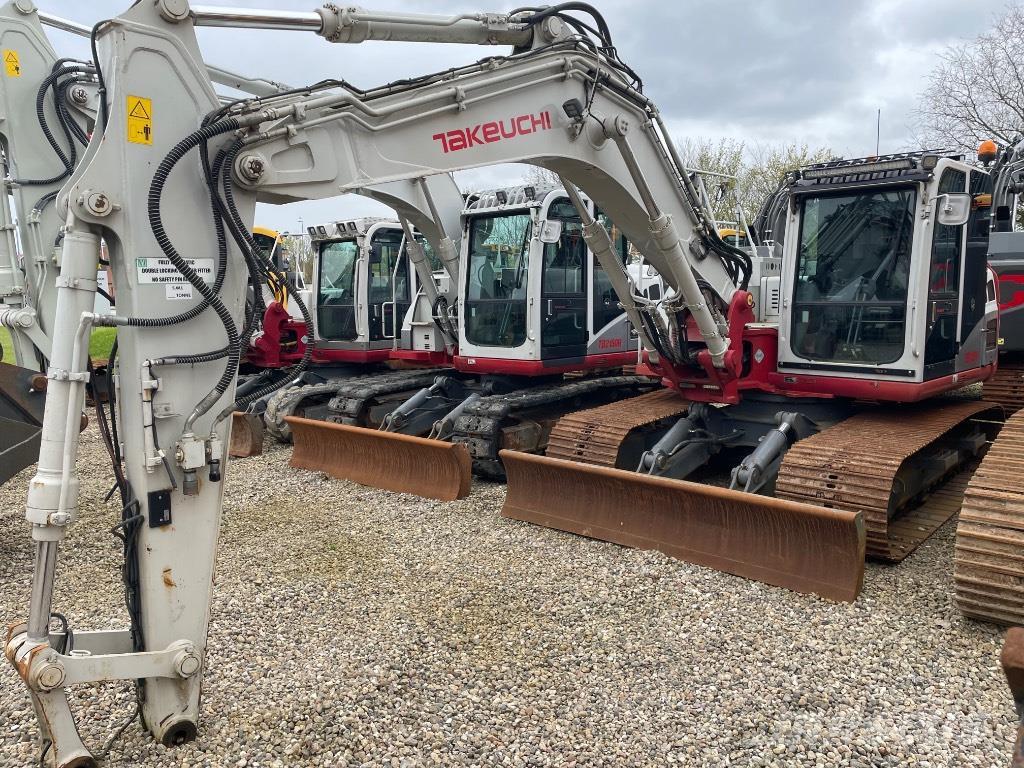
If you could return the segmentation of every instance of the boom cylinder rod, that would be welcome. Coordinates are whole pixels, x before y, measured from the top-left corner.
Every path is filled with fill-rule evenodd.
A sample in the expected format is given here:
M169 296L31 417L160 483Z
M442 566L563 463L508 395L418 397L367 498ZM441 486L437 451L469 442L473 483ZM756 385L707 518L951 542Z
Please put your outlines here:
M270 10L213 6L194 5L190 7L195 26L246 28L320 32L323 27L323 19L317 12L310 12Z

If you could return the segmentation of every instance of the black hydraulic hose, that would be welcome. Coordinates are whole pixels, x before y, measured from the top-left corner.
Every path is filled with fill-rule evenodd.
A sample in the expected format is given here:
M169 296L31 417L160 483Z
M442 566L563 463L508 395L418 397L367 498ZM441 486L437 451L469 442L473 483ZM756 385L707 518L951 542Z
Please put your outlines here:
M56 199L59 193L59 190L54 190L39 198L40 199L32 206L34 211L40 212L51 202Z
M46 94L58 79L70 74L88 72L92 70L84 65L60 68L52 73L44 79L37 92L36 99L36 111L37 119L44 135L53 150L64 166L64 172L47 179L17 179L13 182L24 186L53 184L64 180L73 172L77 158L77 151L71 130L64 121L60 120L64 132L69 144L69 151L67 155L57 141L49 127L45 112L45 102ZM60 108L59 103L56 109L60 118Z
M66 134L70 133L83 147L87 147L89 142L89 136L73 117L67 105L66 96L71 87L84 81L77 79L70 79L58 84L56 91L56 106L58 113L58 117Z
M150 186L147 203L149 221L154 237L165 256L218 315L227 333L228 361L220 378L214 387L195 407L185 424L187 432L194 421L210 409L233 382L240 361L239 334L230 312L218 294L195 271L177 251L167 234L163 224L160 208L164 187L175 166L192 150L215 137L236 130L240 127L239 122L232 118L199 129L183 139L171 150L158 167ZM136 319L137 324L146 327L159 327L168 324L158 319Z
M208 152L203 152L203 165L211 198L212 213L217 231L218 243L222 253L226 256L227 244L224 221L230 216L220 194L221 178L230 174L231 163L241 145L241 141L236 141L220 149L211 169L209 165ZM232 229L232 236L240 248L247 267L248 285L253 292L252 307L247 303L245 317L245 322L241 336L243 348L247 348L249 340L266 309L262 293L262 286L264 278L259 265L254 259L248 245L239 239Z
M201 291L202 302L179 314L164 318L147 319L143 318L126 318L126 325L141 327L155 327L176 325L187 322L196 318L210 307L211 303ZM218 219L215 223L218 236L218 262L212 292L219 295L226 277L227 257L226 245L224 241L222 225ZM176 356L174 359L184 364L192 362L205 362L228 356L225 348L214 353L208 353L193 355ZM203 141L200 145L201 151L205 150L207 141ZM207 358L209 354L215 354L215 357Z
M242 147L242 141L236 140L227 150L225 161L222 169L223 193L221 203L227 214L227 223L233 237L243 252L250 254L262 278L269 277L273 269L263 252L242 220L235 202L230 174L234 159ZM218 421L228 416L232 410L242 407L278 390L281 386L295 378L308 368L315 346L315 341L310 336L310 342L305 345L302 358L277 380L248 394L226 409L218 417ZM292 282L284 272L276 273L277 278L284 285L299 309L307 328L311 330L314 326L309 311ZM258 293L262 290L262 279ZM249 337L244 339L247 346Z
M97 45L97 36L101 28L110 22L110 20L105 20L97 23L92 27L90 34L90 44L91 52L98 84L99 110L100 124L98 128L102 134L105 129L108 121L109 115L106 93L105 81L99 60Z

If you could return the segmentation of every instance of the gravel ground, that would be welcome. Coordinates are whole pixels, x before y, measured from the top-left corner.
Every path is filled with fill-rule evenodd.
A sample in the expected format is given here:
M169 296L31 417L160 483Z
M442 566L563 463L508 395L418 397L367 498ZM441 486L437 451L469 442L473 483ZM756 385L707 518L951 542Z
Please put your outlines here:
M477 482L470 499L447 504L373 490L287 467L288 450L271 446L265 456L232 464L215 587L200 739L173 751L150 742L134 724L104 762L109 766L577 765L810 766L1006 766L1014 730L1011 700L998 667L1001 632L961 618L950 600L953 528L947 526L900 567L868 566L864 596L854 605L837 605L641 552L505 520L498 516L504 488ZM94 429L83 440L83 516L72 530L59 573L55 605L83 629L125 625L118 577L119 550L108 531L117 510L101 500L109 485ZM29 592L30 546L22 516L27 473L0 489L0 604L4 621L25 615ZM0 766L30 766L36 755L31 707L14 672L3 663L0 675ZM74 705L84 737L97 748L133 708L125 685L79 689Z

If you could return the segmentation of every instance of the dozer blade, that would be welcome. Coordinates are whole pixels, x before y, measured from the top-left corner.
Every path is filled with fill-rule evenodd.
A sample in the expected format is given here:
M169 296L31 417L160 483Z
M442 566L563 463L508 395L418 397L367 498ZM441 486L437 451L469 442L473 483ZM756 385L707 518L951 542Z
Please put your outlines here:
M322 471L335 478L350 480L368 486L445 501L463 498L469 494L471 482L471 460L466 446L434 440L289 416L286 421L291 425L294 445L291 467Z
M261 455L263 451L264 433L264 426L262 416L255 414L234 411L232 415L231 433L229 447L229 455L234 458L244 458Z
M677 480L505 450L500 453L507 473L508 487L503 516L632 547L657 550L686 561L771 584L840 601L855 601L862 586L865 555L865 528L861 513L822 508Z
M38 460L43 407L45 400L45 376L33 371L9 364L0 363L0 483L3 483Z

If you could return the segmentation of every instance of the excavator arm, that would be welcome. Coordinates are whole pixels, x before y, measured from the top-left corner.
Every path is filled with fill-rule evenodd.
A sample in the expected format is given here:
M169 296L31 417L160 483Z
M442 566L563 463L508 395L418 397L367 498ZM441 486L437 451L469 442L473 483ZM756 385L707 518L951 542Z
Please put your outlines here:
M438 197L415 179L502 162L529 162L558 172L571 195L581 188L612 218L673 289L659 306L635 295L601 225L586 220L585 235L665 376L683 384L696 380L721 393L740 368L738 341L749 309L743 253L722 245L673 149L655 106L642 94L631 71L617 59L602 20L597 42L558 10L439 17L326 8L311 14L190 7L182 0L141 3L97 28L97 73L106 94L87 153L56 199L64 226L38 468L29 488L26 515L36 547L28 620L10 627L5 651L30 692L49 761L61 768L94 764L77 731L64 688L72 684L114 680L138 680L141 721L165 745L179 744L196 736L229 429L239 357L254 320L245 313L246 287L265 275L268 267L250 236L256 201L316 200L387 184L417 184L419 195L404 214L430 237L455 237ZM74 654L50 628L58 547L78 514L77 425L84 401L89 333L94 326L118 327L117 403L120 443L107 442L123 509L116 529L123 542L129 628L123 631L74 631ZM193 31L203 24L310 30L337 42L389 39L514 45L513 55L363 92L341 81L225 105L214 91ZM101 240L106 241L118 291L117 316L94 315L95 271ZM680 354L679 338L689 332L689 353ZM415 220L426 209L432 222Z

